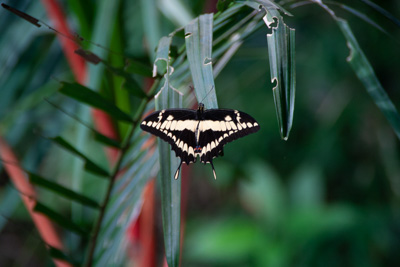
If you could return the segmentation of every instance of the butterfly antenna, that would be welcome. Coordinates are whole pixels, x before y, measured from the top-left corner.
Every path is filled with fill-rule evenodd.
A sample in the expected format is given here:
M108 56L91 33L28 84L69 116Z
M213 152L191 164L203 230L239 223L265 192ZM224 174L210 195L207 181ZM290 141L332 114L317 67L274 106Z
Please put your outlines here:
M203 101L198 102L200 103L204 103L202 102L207 98L209 94L214 88L214 86L211 87L211 88L207 93L202 100Z
M216 181L216 174L215 169L213 165L212 161L210 161L211 166L213 171L213 174Z
M178 167L174 176L174 179L177 180L179 176L180 170L182 163L182 161L181 161Z

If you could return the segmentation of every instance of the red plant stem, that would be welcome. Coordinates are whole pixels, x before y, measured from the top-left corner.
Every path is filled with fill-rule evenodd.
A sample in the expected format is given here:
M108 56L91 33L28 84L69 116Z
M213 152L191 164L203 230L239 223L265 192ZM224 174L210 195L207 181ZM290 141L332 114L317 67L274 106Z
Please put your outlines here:
M189 166L185 166L185 168L182 168L182 172L181 179L182 179L181 184L181 212L180 233L180 265L181 267L182 256L183 246L184 236L186 221L186 214L188 197L189 189L190 182L189 177L191 177L190 172L191 174L191 167Z
M61 45L66 58L73 72L76 79L79 83L84 83L86 78L86 68L85 61L81 56L76 55L74 51L80 48L74 40L74 37L67 23L67 21L61 7L57 1L53 0L41 0L46 10L49 17L53 23L56 30L66 35L71 37L71 39L66 38L61 36L57 36Z
M56 230L55 225L51 222L49 218L42 214L33 211L36 204L36 193L32 184L30 184L24 171L19 166L19 162L12 150L8 145L7 142L0 137L0 157L2 158L4 167L10 178L20 195L40 235L45 243L50 246L60 250L64 249L61 238ZM57 267L62 267L73 266L65 261L58 259L52 259Z
M156 263L155 246L155 231L154 233L155 221L154 217L155 215L155 201L154 197L155 189L155 179L152 179L146 186L143 197L144 201L141 213L139 219L140 230L139 237L140 242L141 246L141 254L140 259L137 266L142 267L155 267Z
M56 0L41 0L46 9L48 15L52 21L57 31L61 32L64 36L58 35L58 38L67 60L78 83L84 84L87 78L87 74L86 61L81 57L74 53L79 47L75 41L75 38L71 30L68 25L66 18L60 5ZM92 115L96 129L101 133L106 136L113 139L118 140L119 138L111 119L109 115L100 110L92 109ZM119 153L119 150L115 148L107 147L106 152L111 165L115 164ZM69 36L72 39L65 38L65 36Z
M95 126L98 131L102 134L110 138L115 140L119 140L119 137L115 129L115 127L109 115L103 111L98 109L92 109L92 115ZM111 165L114 165L117 161L120 150L116 148L111 147L107 147L106 150L107 158Z

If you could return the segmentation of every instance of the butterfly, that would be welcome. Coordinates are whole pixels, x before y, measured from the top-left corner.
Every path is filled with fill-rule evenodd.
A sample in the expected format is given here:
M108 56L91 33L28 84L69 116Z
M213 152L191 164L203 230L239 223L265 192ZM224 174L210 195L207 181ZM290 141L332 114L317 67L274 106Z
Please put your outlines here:
M144 118L140 125L141 129L159 137L170 144L172 149L181 160L178 168L175 173L174 178L178 178L181 166L183 162L188 165L195 162L199 156L200 161L205 164L210 162L215 180L216 174L212 160L217 157L223 155L223 147L228 143L252 133L256 132L261 128L256 120L246 113L237 110L227 109L205 109L204 104L200 103L197 110L177 108L178 109L167 109L156 111Z

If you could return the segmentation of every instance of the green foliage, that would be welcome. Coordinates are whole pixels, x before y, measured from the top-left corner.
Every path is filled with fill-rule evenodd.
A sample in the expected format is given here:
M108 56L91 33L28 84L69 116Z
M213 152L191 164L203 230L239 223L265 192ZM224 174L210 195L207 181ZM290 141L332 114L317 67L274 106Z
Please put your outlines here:
M89 65L86 85L74 83L56 39L45 30L40 30L1 10L0 62L3 67L0 73L0 132L19 154L30 180L38 189L39 201L34 209L57 223L65 236L66 251L49 248L49 255L75 264L120 266L128 263L129 226L137 219L142 203L142 192L147 182L159 174L165 250L169 266L178 266L182 256L182 265L243 266L371 266L394 265L397 261L400 189L399 148L400 118L394 103L399 103L399 93L390 89L396 87L399 67L391 64L398 48L386 35L396 37L384 19L398 24L398 20L389 13L391 2L384 9L368 1L343 5L339 2L285 2L284 9L272 1L218 1L218 13L201 15L200 4L188 1L175 1L183 13L199 16L183 27L168 15L166 8L158 7L154 1L99 1L95 3L67 0L68 18L75 22L83 39L82 46L102 59L102 64ZM214 162L220 178L214 182L208 168L196 166L191 169L188 217L183 252L180 256L180 209L181 181L172 179L179 161L166 143L158 143L158 151L149 146L149 136L142 133L138 127L144 114L154 108L189 107L202 100L208 108L227 107L246 111L260 122L261 130L254 138L238 141L225 149L225 156ZM0 212L6 218L14 216L21 221L29 220L17 202L15 188L6 185L0 191ZM103 109L111 118L119 139L106 136L100 129L93 130L90 108ZM37 2L21 1L19 8L36 18L46 17L44 8ZM110 147L118 149L118 158L107 162L103 150ZM52 75L63 81L60 89L49 81ZM299 88L294 119L294 96L296 83ZM294 27L297 32L296 60L294 50ZM55 136L46 140L35 134L38 130L46 136ZM41 100L50 97L56 108ZM279 142L277 128L286 142ZM148 86L152 73L155 77L152 86ZM0 225L6 230L11 221ZM189 88L191 82L194 86L194 95ZM268 66L274 83L270 83ZM332 27L336 21L340 31Z

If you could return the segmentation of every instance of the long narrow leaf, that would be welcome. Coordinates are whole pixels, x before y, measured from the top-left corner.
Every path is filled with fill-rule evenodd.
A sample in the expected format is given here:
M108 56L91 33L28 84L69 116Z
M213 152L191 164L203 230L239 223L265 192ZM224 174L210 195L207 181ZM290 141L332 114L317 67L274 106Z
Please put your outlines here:
M37 212L41 213L45 215L53 221L58 224L64 228L76 233L80 235L80 236L87 237L89 232L78 225L74 223L69 219L66 217L55 211L43 204L39 202L37 202L34 208L34 211Z
M272 33L267 35L271 78L271 82L276 84L273 89L274 100L281 137L283 140L287 140L293 123L293 116L294 110L296 78L295 63L295 30L287 26L284 22L282 17L279 12L279 9L289 15L290 14L275 3L268 0L255 0L247 3L254 8L259 8L254 3L260 4L266 12L266 14L263 19L267 27L272 29ZM276 21L276 27L274 24Z
M138 97L145 97L146 95L143 91L141 87L135 79L129 73L122 69L111 66L112 65L106 62L107 61L102 61L105 66L114 74L118 76L123 77L125 81L124 82L123 88L125 89L131 94Z
M347 44L350 50L350 55L347 60L355 73L366 89L376 104L385 116L391 125L397 136L400 140L400 116L395 106L382 86L368 60L360 47L347 22L342 19L336 19L337 22L347 41Z
M363 84L375 103L385 116L391 125L397 136L400 140L400 116L395 106L380 83L373 69L358 43L346 20L338 17L335 14L329 7L320 1L314 1L327 11L337 23L347 41L347 44L350 50L350 55L347 60L359 79Z
M290 28L284 24L282 18L279 18L277 27L272 29L272 34L267 34L269 56L271 71L271 81L277 83L273 90L275 104L280 130L281 138L287 140L293 123L293 119L295 96L295 78L296 80L295 71L295 30Z
M19 162L13 151L4 140L0 136L0 156L3 161L4 167L14 185L20 193L20 196L32 219L41 237L45 243L58 249L63 250L64 248L61 237L57 231L55 226L48 217L42 215L34 212L36 193L32 185L27 181L25 172L19 166ZM68 266L65 262L54 259L55 264L58 266Z
M85 162L85 169L95 174L102 176L108 177L109 175L108 171L105 170L95 163L69 143L66 140L59 136L52 138L48 138L53 141L60 146L67 150L83 159Z
M48 249L49 253L51 257L57 259L64 260L72 264L74 265L72 266L81 266L81 263L73 259L68 255L67 255L62 251L54 247L49 246Z
M129 122L133 122L131 116L125 113L112 103L104 98L96 92L86 87L76 83L72 83L62 82L62 86L59 90L61 93L77 100L78 101L85 103L95 108L101 109L116 119Z
M121 143L118 141L114 139L108 137L102 134L97 131L94 131L94 139L98 142L111 147L117 148L121 148Z
M125 69L126 72L131 73L137 74L141 76L150 77L152 77L152 72L151 67L147 65L134 60L129 60L128 63L127 67Z
M27 172L31 183L36 185L50 190L56 193L74 201L81 203L81 204L95 208L99 208L99 204L95 201L90 198L80 194L56 183L30 172Z

